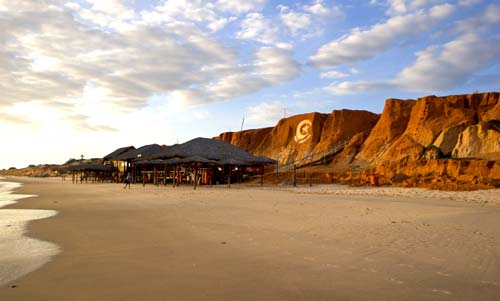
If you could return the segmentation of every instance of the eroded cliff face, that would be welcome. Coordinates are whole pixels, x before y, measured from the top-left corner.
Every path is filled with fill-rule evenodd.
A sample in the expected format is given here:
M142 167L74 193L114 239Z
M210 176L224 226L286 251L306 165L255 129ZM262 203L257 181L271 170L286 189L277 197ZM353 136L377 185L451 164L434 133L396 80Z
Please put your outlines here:
M486 159L500 160L500 120L496 120L473 125L468 127L458 135L458 140L452 152L452 156L456 158L468 158L472 157Z
M357 163L362 166L365 166L378 163L382 157L396 140L400 138L407 128L412 110L416 103L414 100L408 100L388 99L385 104L384 109L380 118L363 144L359 153L356 157Z
M479 159L500 160L500 92L491 92L438 97L428 96L413 100L387 99L382 115L375 114L365 111L340 110L327 114L313 113L294 116L283 119L273 128L221 134L219 138L235 144L252 153L277 159L283 164L299 159L309 154L320 153L346 140L350 141L343 150L332 159L328 165L333 173L339 174L352 171L369 170L391 177L395 174L388 170L397 170L406 172L408 177L420 177L424 174L445 178L443 174L433 172L432 167L451 171L446 175L447 181L464 181L472 178L484 184L500 180L500 175L496 172L479 177L473 173L490 169L497 169L500 163L474 163ZM465 168L452 159L467 158L470 162ZM245 135L258 137L256 142ZM449 158L447 162L434 159ZM420 171L415 174L412 169Z
M277 160L282 164L289 163L314 153L323 152L339 144L340 142L347 141L358 133L369 131L375 124L378 121L379 115L367 111L349 110L335 110L330 114L312 113L297 115L282 119L278 123L275 127L262 129L248 130L240 132L230 132L220 134L216 139L224 140L245 150L256 155L263 155Z

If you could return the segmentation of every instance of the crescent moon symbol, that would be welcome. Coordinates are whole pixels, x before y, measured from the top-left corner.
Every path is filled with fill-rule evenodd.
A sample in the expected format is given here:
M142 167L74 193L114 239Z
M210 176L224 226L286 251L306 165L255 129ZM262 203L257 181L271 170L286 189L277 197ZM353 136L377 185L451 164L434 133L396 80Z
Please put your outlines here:
M296 142L301 143L305 142L307 139L311 137L310 129L313 123L309 120L305 119L306 120L303 120L297 125L295 137L294 137Z

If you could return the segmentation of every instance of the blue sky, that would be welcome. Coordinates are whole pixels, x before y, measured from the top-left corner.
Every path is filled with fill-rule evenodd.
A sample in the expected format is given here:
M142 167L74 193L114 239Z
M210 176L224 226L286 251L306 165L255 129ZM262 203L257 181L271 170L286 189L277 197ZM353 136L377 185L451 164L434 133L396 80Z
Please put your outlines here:
M335 109L362 109L381 113L386 98L417 98L422 96L471 93L475 91L498 91L500 86L500 5L497 1L475 0L388 0L354 1L315 0L301 1L241 0L191 1L74 0L20 1L0 0L0 88L0 132L2 136L0 168L46 163L62 163L72 157L101 157L119 147L155 143L170 145L200 136L213 137L224 131L238 131L245 117L244 129L272 126L282 117L314 111L328 113Z

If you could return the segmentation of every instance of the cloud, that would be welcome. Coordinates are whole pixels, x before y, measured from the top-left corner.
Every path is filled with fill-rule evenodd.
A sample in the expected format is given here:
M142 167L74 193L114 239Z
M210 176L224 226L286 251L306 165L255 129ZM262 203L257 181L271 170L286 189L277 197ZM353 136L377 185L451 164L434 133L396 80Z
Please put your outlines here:
M332 70L333 71L323 72L320 74L320 78L336 78L334 79L344 78L349 76L349 74L338 71Z
M155 7L153 10L141 12L142 17L142 21L148 24L161 24L176 25L183 24L188 26L193 22L197 24L201 27L205 27L214 32L218 31L224 28L227 24L236 20L236 16L233 15L221 14L221 7L216 6L218 5L211 2L198 0L169 0Z
M222 11L228 11L239 14L248 12L253 11L258 11L262 10L268 0L255 0L251 1L243 0L218 0L216 3L217 8Z
M434 5L438 3L442 3L446 0L387 0L387 4L388 8L386 12L389 15L393 16L398 15L402 15L415 12L430 5Z
M404 69L399 75L397 81L405 90L412 91L446 91L464 85L472 75L495 62L500 62L500 38L486 39L482 39L473 34L469 34L447 43L440 47L432 46L422 51L418 52L416 61L410 66Z
M6 122L16 124L29 124L30 122L30 121L19 116L9 114L4 112L0 112L0 119L2 122Z
M302 40L321 35L324 31L324 28L327 23L333 21L343 19L345 16L340 6L328 6L324 4L323 0L316 0L310 5L298 6L296 10L283 5L278 5L277 8L279 11L279 16L282 23L285 27L288 33L293 37L298 37Z
M247 108L246 113L245 121L250 125L255 126L271 126L276 124L280 119L284 117L284 113L287 107L282 103L278 101L271 101L269 102L263 102L252 106Z
M467 6L472 6L480 3L484 1L482 0L459 0L458 3L459 5L469 7Z
M261 89L286 82L292 80L300 74L301 68L300 64L293 59L291 51L274 47L260 47L255 53L252 63L240 68L233 69L224 76L204 86L200 86L190 89L180 89L173 92L171 96L174 102L181 106L188 106L210 101L225 100L244 95L253 93Z
M325 5L323 0L316 0L310 5L304 5L303 7L304 11L308 12L314 15L324 17L335 18L340 19L338 18L343 18L345 15L340 6L336 5L329 6Z
M305 31L309 31L312 24L312 18L310 14L292 11L286 7L282 6L280 10L280 17L282 21L288 29L292 36L296 36Z
M214 32L236 18L214 4L204 1L166 1L151 9L139 13L131 10L131 2L109 1L62 2L55 0L41 4L36 1L1 2L0 39L2 46L0 50L0 106L41 102L66 115L82 114L89 116L94 109L103 114L114 114L118 112L130 112L147 106L149 98L160 95L179 97L178 101L187 104L197 104L226 100L248 94L295 78L300 73L300 67L293 59L291 52L277 47L255 49L254 57L246 61L241 59L236 49L215 38ZM266 1L258 1L245 5L241 12L261 8ZM90 120L90 128L110 130L101 120ZM24 118L35 118L36 112L29 111L31 115L16 113ZM218 4L229 3L235 4L239 1L219 1ZM290 46L278 41L277 46L285 48ZM266 33L258 32L258 36L266 37ZM258 19L262 16L257 13L254 17ZM271 33L268 42L273 43Z
M398 16L394 16L383 23L379 23L366 30L358 29L353 29L349 35L344 36L321 47L316 54L309 58L310 63L320 68L331 68L368 59L384 51L393 46L396 42L402 38L407 38L431 29L436 23L448 17L454 10L454 6L448 4L444 4L433 7L425 12L421 11L409 14Z
M279 28L273 25L270 19L266 18L263 14L259 13L249 13L241 22L240 27L240 31L236 33L236 38L243 40L252 40L257 41L264 44L271 45L280 43L280 37Z
M390 81L381 81L377 82L367 81L355 81L351 82L345 81L338 83L333 83L325 88L326 91L336 95L359 94L366 93L375 92L383 90L388 90L400 88L396 84Z
M398 89L403 91L432 93L448 91L463 86L469 82L476 79L476 74L489 66L496 63L500 63L500 38L482 39L474 34L468 34L451 41L441 46L431 46L423 50L416 53L417 58L414 63L402 70L396 78L390 80L370 82L366 81L361 81L334 83L327 87L326 90L334 94L352 94L374 92L382 90ZM493 80L490 75L489 80Z
M500 26L500 4L492 4L487 6L483 13L469 18L464 20L457 21L455 24L455 31L460 34L475 33L486 33L491 30L493 26L497 27Z

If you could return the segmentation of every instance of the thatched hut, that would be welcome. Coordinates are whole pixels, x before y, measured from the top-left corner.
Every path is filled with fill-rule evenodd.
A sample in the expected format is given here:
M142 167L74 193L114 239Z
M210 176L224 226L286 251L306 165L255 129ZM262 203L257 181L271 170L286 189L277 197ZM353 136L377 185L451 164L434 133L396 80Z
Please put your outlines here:
M122 155L130 151L135 150L135 146L126 146L128 147L123 147L118 149L103 157L103 159L104 165L108 165L112 166L113 171L111 176L112 178L115 182L120 182L122 177L124 173L125 174L127 162L119 159L121 155Z
M239 148L231 144L224 141L205 138L196 138L182 144L178 144L165 148L160 151L155 153L147 158L151 160L160 159L169 159L178 158L176 165L177 184L182 182L183 178L179 171L181 166L186 167L187 164L194 176L194 183L196 188L198 181L199 170L200 176L199 181L203 184L230 183L233 176L232 171L237 171L234 176L237 181L241 181L242 171L242 167L249 166L259 166L262 175L264 164L274 164L277 162L270 158L254 156Z
M117 156L116 155L116 160L124 162L124 169L120 176L122 176L128 173L131 173L134 180L134 182L138 181L141 174L137 172L136 166L133 163L136 161L140 161L152 156L155 153L162 151L167 146L163 146L156 144L148 144L150 145L145 145L136 149L132 149Z
M91 181L92 183L97 182L103 182L111 178L111 175L113 171L113 167L110 165L106 165L91 163L80 163L78 164L74 164L67 167L66 170L72 175L72 179L73 183L81 182L80 183Z

